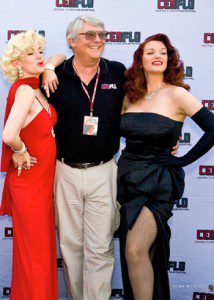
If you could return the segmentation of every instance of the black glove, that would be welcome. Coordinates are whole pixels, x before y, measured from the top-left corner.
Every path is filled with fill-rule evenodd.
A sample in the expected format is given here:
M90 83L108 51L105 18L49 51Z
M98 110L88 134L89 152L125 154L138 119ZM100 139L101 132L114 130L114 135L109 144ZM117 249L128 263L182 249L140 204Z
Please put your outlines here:
M214 144L214 116L207 108L203 107L200 110L191 117L200 128L205 132L203 136L201 138L196 144L188 153L181 157L176 157L169 154L163 154L156 158L154 162L161 166L166 167L183 167L188 165L195 161L206 153L211 149Z

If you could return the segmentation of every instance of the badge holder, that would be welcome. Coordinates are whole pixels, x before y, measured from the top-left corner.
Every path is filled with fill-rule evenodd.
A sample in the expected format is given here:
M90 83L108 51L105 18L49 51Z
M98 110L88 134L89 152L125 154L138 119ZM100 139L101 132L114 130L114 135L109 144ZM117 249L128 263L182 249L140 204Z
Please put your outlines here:
M96 136L98 131L98 117L94 117L93 114L93 113L91 110L90 116L84 116L83 129L83 134L85 135Z

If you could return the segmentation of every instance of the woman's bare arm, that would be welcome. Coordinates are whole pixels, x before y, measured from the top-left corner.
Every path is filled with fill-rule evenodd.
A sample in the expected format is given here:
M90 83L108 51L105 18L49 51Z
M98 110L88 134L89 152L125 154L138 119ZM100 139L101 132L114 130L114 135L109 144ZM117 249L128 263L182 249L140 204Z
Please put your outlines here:
M35 93L33 89L26 85L21 85L17 90L14 103L4 128L3 133L3 141L10 147L18 151L22 149L23 145L20 136L20 132L23 127L26 120L28 114L31 108L32 103L35 97ZM22 153L23 154L18 154L14 153L12 158L15 166L18 167L18 175L22 174L21 173L21 168L24 164L24 168L29 168L36 162L36 158L31 158L27 150Z

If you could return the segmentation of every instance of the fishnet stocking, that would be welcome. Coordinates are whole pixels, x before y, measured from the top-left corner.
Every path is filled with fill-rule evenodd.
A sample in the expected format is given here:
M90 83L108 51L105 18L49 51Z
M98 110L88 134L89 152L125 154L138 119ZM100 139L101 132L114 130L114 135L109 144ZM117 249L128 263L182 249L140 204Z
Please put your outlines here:
M134 295L135 300L152 300L154 279L153 269L151 263L150 248L155 240L157 233L157 227L156 222L152 213L147 207L144 207L141 212L132 230L128 231L126 242L126 257L128 268L129 275Z

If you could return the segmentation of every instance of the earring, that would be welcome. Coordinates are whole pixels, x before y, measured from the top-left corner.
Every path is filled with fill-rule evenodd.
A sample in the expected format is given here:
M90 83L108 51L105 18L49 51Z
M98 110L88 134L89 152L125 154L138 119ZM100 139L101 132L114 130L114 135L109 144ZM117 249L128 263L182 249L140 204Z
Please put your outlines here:
M23 71L20 65L18 68L18 78L19 78L23 77L24 73L23 75Z

